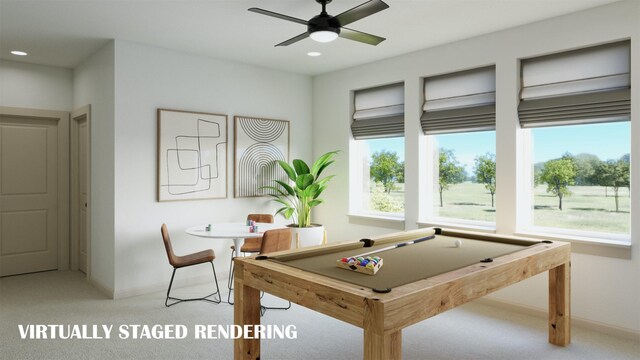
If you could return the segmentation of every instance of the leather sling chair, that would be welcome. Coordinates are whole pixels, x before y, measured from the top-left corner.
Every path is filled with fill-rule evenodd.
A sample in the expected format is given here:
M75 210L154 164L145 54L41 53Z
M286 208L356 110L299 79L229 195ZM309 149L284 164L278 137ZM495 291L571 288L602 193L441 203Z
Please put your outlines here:
M278 229L265 231L262 240L259 255L266 255L270 253L287 250L291 249L291 242L292 230L288 227L283 229ZM269 309L275 309L286 310L291 307L291 302L288 300L288 306L284 307L270 307L261 305L261 315L264 315L265 311ZM231 290L228 296L228 303L233 304L230 298ZM233 276L233 272L230 277L232 280Z
M173 268L173 270L165 301L165 306L169 307L178 303L188 301L196 301L200 300L215 303L217 304L221 302L221 297L214 265L215 254L213 250L209 249L186 255L180 256L174 254L166 224L162 224L161 229L162 236L169 262ZM207 262L211 264L216 288L215 292L203 297L197 298L178 298L170 296L172 286L175 274L177 269L200 264L207 263ZM218 295L217 299L208 299L216 294ZM169 300L175 300L170 304Z
M262 239L260 238L249 238L245 239L240 251L245 254L250 253L256 254L260 252L260 248ZM273 215L269 214L248 214L246 221L252 220L258 223L273 223L274 219ZM230 264L229 268L228 289L231 290L233 286L231 279L231 275L233 271L233 258L238 255L234 245L231 245L231 251L232 249Z

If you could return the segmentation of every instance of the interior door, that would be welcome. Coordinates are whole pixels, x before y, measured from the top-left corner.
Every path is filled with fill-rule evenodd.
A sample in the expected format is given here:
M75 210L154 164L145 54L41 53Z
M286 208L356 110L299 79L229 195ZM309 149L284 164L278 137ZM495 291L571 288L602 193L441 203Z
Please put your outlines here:
M7 115L0 115L0 276L56 269L58 267L58 121Z

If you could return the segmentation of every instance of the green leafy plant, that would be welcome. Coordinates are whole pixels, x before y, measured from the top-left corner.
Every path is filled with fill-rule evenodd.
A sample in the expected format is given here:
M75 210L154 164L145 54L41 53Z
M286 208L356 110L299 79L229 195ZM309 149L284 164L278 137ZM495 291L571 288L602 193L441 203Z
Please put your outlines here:
M281 214L287 219L293 218L294 224L298 227L307 227L311 226L311 209L324 201L318 197L327 188L327 184L335 175L331 175L321 179L320 178L321 173L330 165L334 162L333 158L339 151L333 151L324 154L317 159L310 168L303 160L297 159L293 160L292 165L282 161L277 161L292 182L291 185L283 181L275 180L276 186L265 186L262 188L271 190L275 193L268 195L273 197L274 201L284 206L276 210L276 215Z

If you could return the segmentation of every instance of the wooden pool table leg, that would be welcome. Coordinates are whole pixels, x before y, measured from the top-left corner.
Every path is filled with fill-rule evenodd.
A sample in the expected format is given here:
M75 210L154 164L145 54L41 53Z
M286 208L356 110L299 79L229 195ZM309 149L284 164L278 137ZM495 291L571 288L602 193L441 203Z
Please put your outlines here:
M243 278L243 266L236 263L234 273L234 289L235 293L234 314L234 324L242 327L245 325L260 325L260 292L256 289L244 285ZM260 339L247 339L243 336L234 340L234 360L256 360L260 358Z
M568 262L553 269L549 270L549 342L556 345L562 346L566 346L570 344L571 336L570 304L571 300L570 283L570 263Z
M402 341L401 330L389 332L384 332L384 307L378 300L368 300L364 308L364 360L401 360L402 356Z
M401 353L402 339L400 330L387 334L378 334L373 331L369 331L365 328L364 333L364 360L399 360L402 358Z

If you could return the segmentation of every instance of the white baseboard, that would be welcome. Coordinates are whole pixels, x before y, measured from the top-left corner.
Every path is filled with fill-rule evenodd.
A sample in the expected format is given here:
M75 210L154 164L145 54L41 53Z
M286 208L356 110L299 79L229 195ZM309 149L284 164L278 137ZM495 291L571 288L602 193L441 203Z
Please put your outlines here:
M110 288L94 278L89 278L89 282L101 292L110 298L110 299L114 299L114 293L113 289Z
M574 326L622 338L639 341L640 339L640 331L616 326L582 318L571 316L572 326ZM474 301L474 302L491 306L498 306L501 308L528 315L540 318L547 319L549 313L545 310L494 298L483 297Z
M127 289L117 290L113 293L113 299L119 299L147 294L160 291L166 291L169 283L169 278L164 281L155 283L140 287L136 287ZM181 279L179 284L174 283L172 290L192 286L207 284L212 282L212 274L196 276L183 279ZM219 287L221 290L226 289L227 272L221 272L217 274Z

